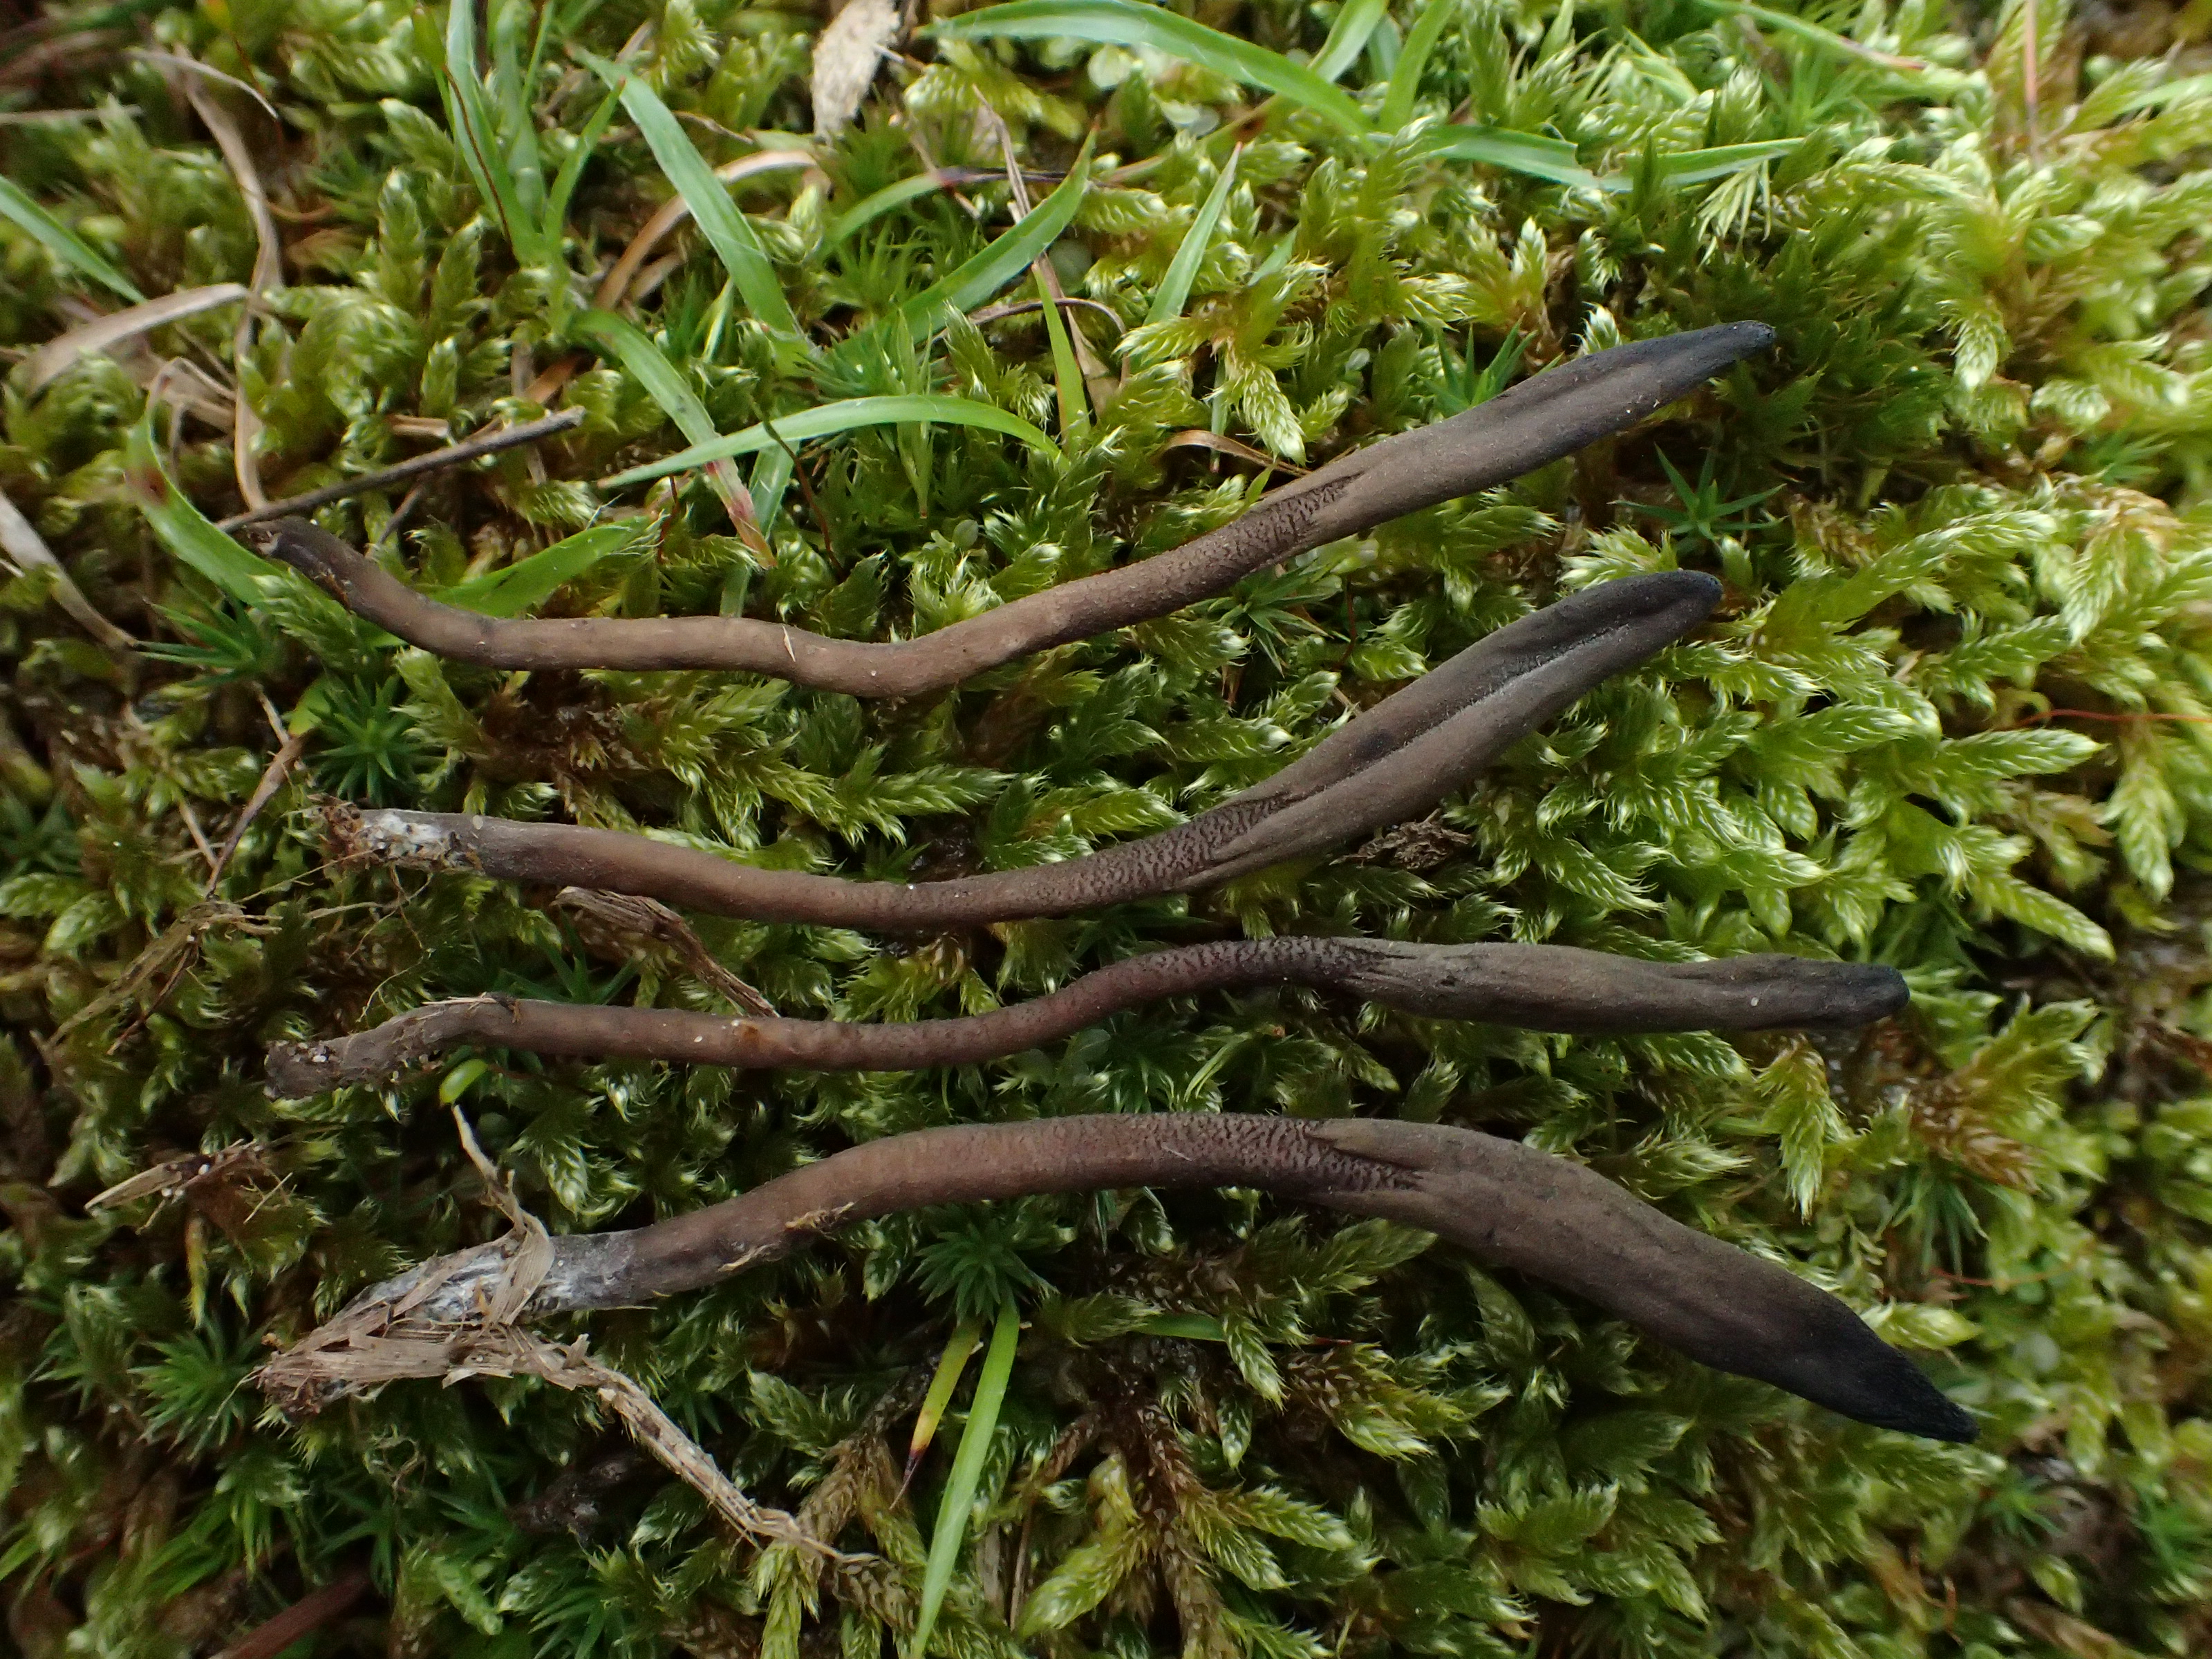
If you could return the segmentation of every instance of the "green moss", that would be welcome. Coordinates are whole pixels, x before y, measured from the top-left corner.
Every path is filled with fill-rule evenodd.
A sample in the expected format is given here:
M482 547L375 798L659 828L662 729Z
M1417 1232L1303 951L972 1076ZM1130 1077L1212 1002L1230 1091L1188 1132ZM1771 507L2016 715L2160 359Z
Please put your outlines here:
M1062 647L924 704L849 699L710 674L509 676L443 665L298 602L244 608L161 550L126 487L122 451L164 359L174 476L210 514L234 510L234 384L265 425L257 467L273 495L539 410L539 376L588 345L577 322L605 267L671 192L632 116L563 53L572 43L632 66L716 166L810 126L811 11L498 0L469 32L389 0L128 7L130 27L232 78L205 84L258 156L283 240L285 285L248 330L204 313L36 389L21 366L0 407L0 482L107 615L153 643L118 664L52 605L51 575L0 586L0 1551L13 1641L31 1659L207 1652L357 1562L374 1592L313 1638L316 1652L869 1656L909 1628L971 1383L907 1486L898 1449L946 1343L1011 1296L1028 1322L933 1650L1319 1659L1323 1655L2120 1656L2212 1648L2212 356L2202 8L1780 13L1678 0L1381 16L1340 80L1372 119L1394 90L1415 124L1349 135L1296 101L1145 50L921 39L814 170L759 173L733 196L804 337L754 321L688 227L633 313L721 431L841 398L936 391L1047 427L1060 453L967 427L866 428L744 464L772 565L701 478L602 498L589 483L685 440L631 374L574 357L575 434L427 488L384 556L427 587L504 569L599 514L647 516L544 608L599 615L738 609L883 638L954 620L1225 521L1260 489L1259 467L1188 440L1207 430L1285 464L1450 414L1523 368L1625 337L1755 317L1780 343L1643 429L1481 498L1416 515L1127 635ZM1873 1033L1603 1041L1430 1024L1296 992L1182 1003L983 1070L857 1078L687 1073L487 1054L386 1091L272 1104L259 1090L264 1043L480 990L720 1006L672 953L626 945L495 883L328 864L309 810L318 788L356 798L651 828L781 866L883 877L1066 857L1200 809L1277 769L1357 706L1562 588L1678 562L1729 585L1702 638L1603 689L1414 836L1184 900L933 940L702 921L717 954L789 1012L903 1018L990 1006L1146 945L1243 930L1545 939L1664 957L1782 948L1867 956L1904 969L1912 1009ZM863 1137L954 1121L1109 1109L1365 1112L1476 1123L1588 1160L1672 1213L1803 1266L1926 1361L1986 1429L1978 1448L1931 1449L1697 1369L1540 1289L1373 1223L1347 1226L1231 1194L1036 1200L876 1223L673 1305L586 1322L594 1352L627 1370L763 1500L882 1559L850 1568L754 1555L689 1490L621 1455L590 1401L523 1381L406 1385L291 1427L241 1384L349 1293L500 1224L477 1200L440 1092L467 1110L524 1198L559 1230L604 1229L713 1200ZM173 66L56 9L42 29L53 69L1 85L0 172L143 292L246 279L253 221ZM1062 359L1034 310L926 337L900 309L1006 229L1000 122L1028 165L1066 169L1095 128L1097 173L1051 261L1118 390ZM116 301L54 239L0 218L0 343L26 353ZM255 1141L264 1150L177 1195L87 1213L84 1200L165 1158ZM1340 20L1328 5L1206 4L1196 15L1310 60ZM278 743L270 716L307 730L306 761L247 829L210 896L203 845L219 846ZM1186 302L1152 314L1189 224L1243 145ZM1437 156L1433 127L1472 119L1534 173ZM843 217L929 165L973 170L944 190ZM322 520L357 540L386 528L397 495L361 497Z

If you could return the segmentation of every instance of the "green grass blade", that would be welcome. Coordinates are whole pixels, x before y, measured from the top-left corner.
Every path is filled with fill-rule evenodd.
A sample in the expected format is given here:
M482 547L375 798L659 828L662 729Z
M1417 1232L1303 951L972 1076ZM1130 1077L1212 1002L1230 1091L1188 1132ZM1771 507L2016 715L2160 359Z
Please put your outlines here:
M780 445L762 453L755 463L749 487L756 519L764 535L773 525L793 477L794 464L792 453Z
M644 82L605 59L580 50L574 54L619 91L623 104L646 140L663 173L683 198L695 222L715 251L752 314L772 331L796 337L799 327L763 244L670 109Z
M145 296L113 265L58 220L11 180L0 176L0 218L5 218L40 244L63 263L134 303L144 303Z
M514 617L536 606L563 586L607 557L617 554L636 540L642 530L640 523L595 526L569 537L505 568L435 592L437 599L490 617Z
M1350 133L1367 131L1367 123L1353 99L1315 71L1255 44L1209 27L1161 7L1124 0L1012 0L945 20L927 31L942 39L968 40L994 38L1072 39L1129 47L1147 46L1269 91L1312 110Z
M1030 447L1049 453L1056 447L1049 436L1019 416L989 404L945 393L869 397L840 401L775 419L773 434L763 424L726 436L711 435L676 455L625 471L600 481L599 488L615 489L692 470L713 461L780 448L779 440L791 446L867 427L912 423L963 425L1015 437Z
M514 183L501 152L497 130L491 118L478 67L473 0L452 0L436 66L452 134L474 185L498 217L517 259L527 266L544 264L545 252L537 219L523 214Z
M166 472L154 432L155 405L149 403L146 412L131 428L125 443L125 478L128 492L160 539L176 557L231 597L252 606L262 603L267 580L300 580L289 568L265 559L246 549L208 520L175 486Z
M684 453L693 456L699 447L719 441L711 416L693 390L651 338L630 322L605 312L592 310L577 318L575 327L613 351L628 372L641 384L693 447ZM711 485L727 504L743 487L734 468L719 455L665 466L652 474L655 477L706 464Z
M1079 422L1088 419L1089 407L1080 368L1067 332L1070 324L1064 319L1050 288L1040 270L1034 277L1054 366L1060 434L1064 439Z
M1443 32L1458 15L1458 0L1429 0L1407 34L1391 76L1376 125L1385 132L1399 132L1411 119L1426 64Z
M550 244L557 247L564 232L568 208L583 172L620 106L619 94L611 90L593 112L580 134L579 143L564 161L549 193L544 221L544 234Z
M1802 141L1794 139L1749 143L1679 153L1658 158L1659 175L1670 185L1682 185L1707 182L1733 174L1765 161L1778 158L1798 148ZM1607 189L1615 188L1614 181L1607 180ZM1626 180L1618 188L1626 189Z
M1598 186L1601 182L1597 175L1578 164L1575 145L1558 138L1480 126L1452 125L1429 130L1421 138L1422 153L1435 158L1476 162L1571 186Z
M952 272L854 337L859 338L883 326L890 316L902 317L917 337L933 331L946 310L966 311L990 298L1015 280L1049 248L1073 221L1087 188L1091 141L1088 139L1065 180L1016 225Z
M952 1471L941 1501L932 1534L921 1601L909 1659L923 1659L952 1577L1010 1378L1018 1340L1019 1322L1017 1308L1010 1301L1000 1310L978 1380L975 1398L956 1453Z
M961 1322L948 1341L918 1415L910 1439L908 1453L909 1467L927 1452L970 1358L982 1340L981 1322L972 1319Z
M906 179L872 193L831 222L824 234L824 246L834 246L873 221L916 199L946 188L933 169Z
M1145 319L1147 326L1175 319L1182 314L1194 283L1235 182L1242 152L1241 145L1230 156L1178 247Z
M1321 52L1310 64L1313 73L1325 82L1335 82L1356 62L1388 11L1388 0L1351 0L1340 9Z
M1700 5L1725 15L1747 18L1772 29L1791 34L1826 52L1905 73L1925 70L1929 65L1918 59L1883 52L1797 16L1741 0L1697 0Z
M532 227L543 225L545 193L542 155L530 93L532 77L524 70L521 50L523 33L530 20L530 0L494 0L492 27L494 70L491 85L500 125L498 137L515 191L518 210Z

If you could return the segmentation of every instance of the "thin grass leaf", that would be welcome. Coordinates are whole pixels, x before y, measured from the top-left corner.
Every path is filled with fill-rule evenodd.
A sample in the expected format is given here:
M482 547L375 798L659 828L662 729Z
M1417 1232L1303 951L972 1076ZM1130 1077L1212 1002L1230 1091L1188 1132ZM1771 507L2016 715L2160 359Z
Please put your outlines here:
M861 339L900 317L917 336L933 331L946 310L967 311L988 300L1014 281L1050 247L1074 218L1088 185L1088 168L1093 139L1088 138L1064 181L1009 230L956 270L851 338Z
M1309 66L1314 74L1325 82L1335 82L1360 57L1374 32L1387 15L1389 0L1352 0L1341 8L1322 50Z
M1457 125L1431 129L1420 137L1420 153L1435 159L1472 161L1573 187L1598 187L1602 183L1597 175L1579 164L1576 146L1562 139L1489 127Z
M1385 132L1398 132L1411 120L1427 61L1443 31L1458 15L1458 0L1429 0L1407 34L1389 79L1376 125Z
M927 1450L969 1359L981 1342L982 1330L980 1320L962 1321L948 1340L926 1397L919 1411L910 1438L908 1452L908 1470Z
M1742 143L1679 153L1658 158L1658 174L1668 184L1677 185L1694 185L1727 177L1761 162L1786 155L1798 148L1801 141L1793 139ZM1608 179L1604 184L1608 190L1628 189L1626 181Z
M1347 132L1364 132L1368 125L1355 101L1322 76L1279 54L1158 7L1122 0L1012 0L939 22L927 32L945 40L1018 39L1070 39L1132 48L1146 46L1267 90L1314 111Z
M548 241L557 246L565 229L568 207L583 173L620 106L620 94L611 90L596 107L579 135L579 143L564 161L549 192L544 222L544 233Z
M514 188L518 211L534 225L543 228L546 195L541 149L529 93L537 67L534 52L530 71L524 71L520 51L522 30L529 15L528 0L494 0L492 13L493 72L490 85L500 126L498 136Z
M1241 144L1232 152L1182 240L1157 292L1145 320L1147 326L1175 319L1182 314L1194 283L1235 182L1243 149Z
M1018 1310L1010 1300L1000 1312L932 1534L921 1602L908 1659L923 1659L952 1577L1012 1372L1019 1336Z
M756 518L764 533L772 525L793 476L795 464L791 452L781 446L763 452L755 464L749 488Z
M519 261L528 266L547 263L542 228L535 217L524 216L513 178L501 155L477 64L477 48L472 0L458 0L450 6L442 39L434 27L417 27L417 45L432 59L455 144L482 198L491 206Z
M1063 437L1088 416L1088 405L1081 370L1067 332L1068 326L1041 269L1033 278L1039 296L1054 368L1056 396Z
M436 592L437 599L490 617L512 617L523 614L605 558L619 553L637 541L644 528L642 522L594 526L571 536L507 568Z
M693 390L653 340L634 325L609 313L592 309L577 318L575 328L610 348L693 446L685 454L718 441L712 418ZM744 491L742 482L727 460L718 456L665 466L654 477L705 465L712 487L727 505ZM736 449L724 453L746 453Z
M833 221L824 233L823 246L835 246L874 220L896 210L908 203L948 187L935 170L930 170L876 191Z
M921 423L963 425L1004 434L1045 453L1057 449L1050 436L1024 420L995 406L946 394L908 394L846 399L773 420L773 432L763 423L726 436L712 436L672 457L628 470L599 481L599 488L610 489L649 481L738 455L779 449L781 443L793 445L871 426Z
M149 401L145 413L131 428L125 444L125 479L129 494L161 541L178 558L233 598L252 605L262 603L266 582L301 580L287 568L260 557L222 531L179 492L163 467L153 427L157 405Z
M1830 53L1905 72L1920 71L1929 67L1923 60L1883 52L1795 15L1740 0L1697 0L1698 3L1711 10L1752 20L1770 28L1792 34Z
M122 273L10 180L0 175L0 215L46 248L57 259L137 305L146 298Z
M595 54L577 49L574 55L618 91L623 104L664 173L685 203L754 316L772 331L797 337L800 328L765 250L756 234L672 112L646 82Z

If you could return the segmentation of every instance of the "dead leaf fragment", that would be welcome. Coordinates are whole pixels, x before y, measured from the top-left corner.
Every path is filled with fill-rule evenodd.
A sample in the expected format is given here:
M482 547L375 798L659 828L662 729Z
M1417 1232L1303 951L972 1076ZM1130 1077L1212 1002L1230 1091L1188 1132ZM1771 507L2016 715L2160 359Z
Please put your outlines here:
M832 139L854 118L874 78L882 55L896 40L902 27L900 9L889 0L850 0L818 37L814 51L811 88L817 135Z
M81 324L44 344L28 358L25 372L27 392L36 392L82 355L100 352L157 328L248 297L245 285L226 283L179 290Z

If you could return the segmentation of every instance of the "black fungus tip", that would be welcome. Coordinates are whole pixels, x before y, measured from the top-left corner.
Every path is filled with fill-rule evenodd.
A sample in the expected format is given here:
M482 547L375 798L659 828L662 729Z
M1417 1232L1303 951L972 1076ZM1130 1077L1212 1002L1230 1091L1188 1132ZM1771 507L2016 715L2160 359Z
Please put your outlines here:
M1741 321L1723 326L1734 335L1741 356L1747 356L1772 345L1777 338L1776 331L1770 325L1757 321Z
M1707 612L1717 605L1723 593L1723 585L1719 579L1707 573L1690 570L1679 570L1667 574L1681 602L1698 604Z
M1842 1303L1826 1297L1829 1306L1790 1344L1785 1358L1764 1373L1767 1379L1844 1416L1875 1426L1936 1441L1971 1443L1979 1432L1974 1418L1942 1393L1908 1354L1891 1346Z
M1869 1024L1897 1014L1910 1002L1911 991L1902 975L1894 969L1881 964L1837 964L1829 968L1838 1011L1838 1023L1854 1026Z
M1972 1415L1943 1394L1907 1357L1892 1348L1894 1364L1885 1367L1878 1399L1869 1401L1869 1408L1850 1413L1874 1425L1927 1439L1955 1443L1972 1443L1978 1436L1978 1425Z

